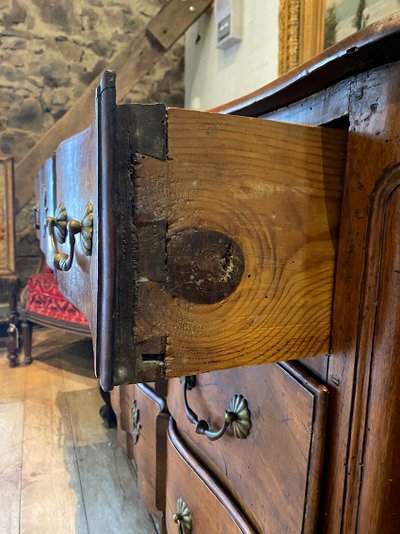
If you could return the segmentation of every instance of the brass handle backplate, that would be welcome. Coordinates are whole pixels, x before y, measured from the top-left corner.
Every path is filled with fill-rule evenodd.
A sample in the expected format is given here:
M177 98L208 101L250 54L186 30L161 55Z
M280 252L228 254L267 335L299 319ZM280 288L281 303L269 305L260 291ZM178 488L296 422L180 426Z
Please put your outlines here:
M61 201L55 213L55 217L46 217L46 225L48 229L54 254L54 265L57 270L66 271L70 270L73 262L76 241L75 236L80 233L80 238L81 246L85 255L91 255L92 249L93 225L93 207L90 201L88 202L81 222L73 219L67 222L67 210ZM67 235L69 244L69 254L58 250L57 242L62 244L66 241Z
M240 439L246 439L251 429L251 415L248 406L247 400L241 395L234 395L231 399L229 405L229 409L225 411L224 424L220 429L216 430L211 429L207 421L199 419L196 413L189 407L187 399L187 390L194 386L194 377L183 377L183 397L185 412L190 422L195 425L195 429L196 433L204 435L211 441L215 441L221 438L230 426L234 436Z
M178 498L176 505L176 511L173 515L173 520L179 527L179 534L191 534L192 530L192 519L190 511L186 503L183 498Z

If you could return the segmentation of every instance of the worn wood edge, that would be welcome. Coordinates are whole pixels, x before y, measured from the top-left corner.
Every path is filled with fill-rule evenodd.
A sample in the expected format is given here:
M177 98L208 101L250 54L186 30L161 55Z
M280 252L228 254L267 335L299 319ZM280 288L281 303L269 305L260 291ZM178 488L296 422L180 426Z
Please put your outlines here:
M325 453L326 433L326 427L328 419L329 391L327 387L316 379L309 371L298 362L282 362L277 364L302 386L310 392L313 397L313 411L311 439L309 452L305 502L302 530L303 534L312 534L318 531L318 523L320 511L319 505L321 500L322 490L323 468L323 462ZM318 479L315 481L315 473L319 473Z
M158 413L154 422L155 426L155 450L156 454L155 477L155 489L154 502L155 508L161 512L165 512L166 494L166 472L167 468L166 459L166 441L168 422L171 415L168 413L165 399L161 398L145 383L137 383L134 387L147 399L157 407Z
M377 181L369 198L368 213L368 223L365 242L365 251L363 265L365 276L360 298L358 325L358 336L356 349L355 382L348 434L349 445L347 450L348 474L345 480L343 500L342 529L346 528L345 519L347 515L349 524L357 530L359 525L360 513L359 507L364 473L362 468L364 459L368 434L368 417L370 405L370 391L374 357L373 350L377 326L376 319L379 313L380 303L379 296L384 243L383 239L387 218L387 209L391 196L400 186L400 163L395 163L384 171L382 175ZM368 296L375 291L376 303L373 313L369 312L365 318L365 306ZM370 253L375 248L375 257L371 262ZM365 333L366 329L371 331L370 337Z
M167 469L167 464L166 445L168 426L170 415L166 410L160 412L157 417L156 424L156 482L155 503L156 507L159 511L164 513L166 508L166 491Z
M256 531L250 526L241 510L236 505L232 497L228 495L224 489L216 483L216 482L208 472L192 453L183 443L178 433L174 419L170 416L167 435L171 444L184 461L202 481L214 495L222 505L228 512L232 519L241 531L245 534L256 534Z
M211 109L212 112L220 112L248 116L257 116L298 101L331 85L349 76L362 72L386 62L392 62L400 57L400 12L372 24L341 41L307 62L261 88L243 97L226 104Z
M111 322L112 313L115 295L116 247L115 233L116 227L112 202L112 188L115 177L115 157L114 153L116 122L116 102L115 73L111 71L105 71L97 91L96 108L96 119L98 154L98 226L98 235L97 274L98 278L97 299L98 305L96 311L98 317L93 317L91 321L96 321L96 337L94 345L95 357L95 370L103 391L110 391L114 385L113 374L114 352L113 341L114 337Z
M138 280L147 273L141 273L142 263L142 252L143 226L137 223L136 189L134 185L138 160L145 155L165 161L168 157L167 134L167 112L164 104L131 104L119 106L122 115L127 122L125 135L128 146L123 148L128 150L128 159L129 175L120 181L119 194L122 190L121 185L127 189L118 207L119 219L121 223L121 212L120 207L131 194L132 203L127 205L126 214L126 231L129 235L125 236L125 240L130 243L130 247L126 247L128 253L122 265L125 272L119 267L118 274L121 280L121 287L123 291L128 278L135 281L134 293L129 301L130 319L125 326L130 330L129 339L130 365L132 366L131 381L136 383L162 380L165 376L165 366L164 359L166 351L166 337L155 337L139 344L134 342L134 338L138 312L137 303ZM145 354L150 356L160 355L160 359L156 358L144 359ZM120 311L126 314L126 303L122 302L123 307ZM119 139L119 147L123 147L124 140ZM166 234L166 224L161 226ZM126 345L120 349L127 351ZM145 250L145 254L149 253Z

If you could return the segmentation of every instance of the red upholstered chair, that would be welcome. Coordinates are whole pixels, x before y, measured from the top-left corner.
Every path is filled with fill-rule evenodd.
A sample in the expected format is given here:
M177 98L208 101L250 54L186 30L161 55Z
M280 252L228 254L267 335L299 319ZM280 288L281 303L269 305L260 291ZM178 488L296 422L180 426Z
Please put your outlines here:
M86 337L90 337L90 330L86 319L82 313L78 310L64 297L59 288L56 280L51 270L46 267L45 269L32 275L28 280L27 284L23 292L22 298L24 302L24 309L21 313L22 338L25 363L28 364L32 362L32 333L33 325L36 324L43 326L60 328Z
M71 304L62 294L52 271L47 266L40 271L34 274L29 278L22 295L22 299L25 306L21 314L22 338L25 364L30 364L32 360L32 334L34 323L43 326L61 328L65 331L69 331L87 337L91 337L88 323L84 315ZM116 417L112 409L110 395L98 387L105 404L100 409L100 414L105 424L110 428L116 427Z

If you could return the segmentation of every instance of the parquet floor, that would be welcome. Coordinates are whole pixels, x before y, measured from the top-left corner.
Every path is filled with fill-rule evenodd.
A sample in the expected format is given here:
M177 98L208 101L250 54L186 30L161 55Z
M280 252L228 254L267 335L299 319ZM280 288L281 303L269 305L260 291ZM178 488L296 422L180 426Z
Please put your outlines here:
M34 332L34 361L32 366L9 369L4 348L0 348L0 534L57 534L155 533L155 528L141 501L136 484L133 466L124 456L117 444L116 431L104 428L98 413L102 402L92 370L92 360L90 342L69 333L54 330L40 329Z

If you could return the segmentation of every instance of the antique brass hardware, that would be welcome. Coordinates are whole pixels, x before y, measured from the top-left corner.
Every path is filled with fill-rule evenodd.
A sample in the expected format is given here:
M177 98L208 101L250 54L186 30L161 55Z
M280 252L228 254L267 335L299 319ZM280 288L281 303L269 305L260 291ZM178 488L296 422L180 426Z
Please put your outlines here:
M93 225L93 208L91 202L88 202L81 222L73 219L67 222L67 211L62 201L56 210L55 217L46 217L46 225L48 229L54 253L54 265L56 269L63 271L67 271L71 268L74 256L75 244L75 235L80 233L80 238L81 246L85 255L91 255L92 247ZM70 250L69 254L58 250L57 242L64 243L67 236L68 235L69 246Z
M139 409L136 400L133 400L131 411L133 423L133 438L134 444L137 444L140 435L141 427Z
M247 401L242 395L235 395L230 399L229 410L225 411L224 425L218 430L211 430L209 424L204 420L200 420L195 412L189 407L187 399L187 390L194 387L194 382L193 377L184 377L183 382L183 397L185 412L190 422L195 425L195 429L196 433L204 435L212 442L221 438L229 427L231 427L233 434L236 438L243 439L247 438L251 428L251 417Z
M173 520L179 527L179 534L191 534L192 530L192 519L190 511L186 503L183 498L178 498L176 505L176 511L173 515Z

